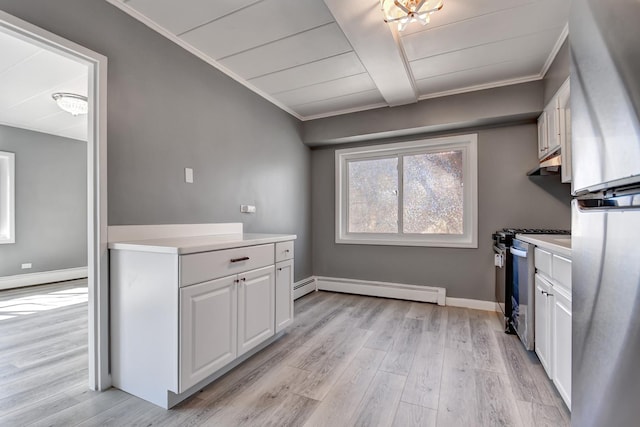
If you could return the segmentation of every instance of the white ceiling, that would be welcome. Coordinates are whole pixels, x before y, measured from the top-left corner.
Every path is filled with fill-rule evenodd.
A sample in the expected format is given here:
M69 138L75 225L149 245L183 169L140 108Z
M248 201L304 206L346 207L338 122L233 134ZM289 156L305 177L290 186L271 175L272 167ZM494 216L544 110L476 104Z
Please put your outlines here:
M423 28L419 23L410 24L404 32L397 33L395 26L383 23L379 0L107 0L300 119L305 120L372 108L407 104L423 99L541 79L566 37L570 0L445 0L443 9L432 15L430 24Z
M87 137L87 115L74 116L61 110L51 96L54 92L70 92L86 96L88 85L87 67L63 56L48 51L10 35L0 32L0 124L86 141Z

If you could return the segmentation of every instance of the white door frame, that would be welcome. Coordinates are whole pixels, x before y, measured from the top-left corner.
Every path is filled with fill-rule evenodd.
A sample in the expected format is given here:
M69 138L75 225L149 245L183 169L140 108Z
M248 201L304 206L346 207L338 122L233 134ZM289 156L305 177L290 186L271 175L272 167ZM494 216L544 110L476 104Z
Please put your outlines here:
M6 13L0 10L0 31L87 65L89 81L88 96L89 106L87 152L88 165L87 170L88 208L88 274L89 304L88 310L89 336L88 350L89 356L89 388L96 390L103 390L112 386L109 369L108 262L107 235L107 118L107 58L104 56Z

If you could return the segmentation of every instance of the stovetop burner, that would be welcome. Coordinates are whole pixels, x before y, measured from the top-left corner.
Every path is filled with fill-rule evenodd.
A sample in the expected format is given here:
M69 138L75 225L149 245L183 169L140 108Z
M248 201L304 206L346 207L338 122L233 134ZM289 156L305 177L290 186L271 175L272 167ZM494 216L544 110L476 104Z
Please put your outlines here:
M503 231L507 233L514 234L552 234L569 235L571 234L570 230L552 229L531 229L509 228L504 228Z

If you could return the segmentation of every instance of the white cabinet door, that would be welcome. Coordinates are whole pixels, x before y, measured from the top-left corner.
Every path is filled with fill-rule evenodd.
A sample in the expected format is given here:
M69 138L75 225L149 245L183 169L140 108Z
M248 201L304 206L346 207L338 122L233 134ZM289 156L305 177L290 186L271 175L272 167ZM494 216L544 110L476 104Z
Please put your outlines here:
M539 115L538 122L538 150L539 148L538 155L541 160L547 155L548 151L548 143L547 138L548 140L547 121L547 114L544 110L540 116Z
M274 334L275 318L275 303L274 299L275 291L274 267L270 266L245 273L239 274L238 295L238 356L247 352Z
M560 117L557 97L554 97L545 109L547 125L547 155L550 155L560 149L560 132L559 134Z
M236 356L237 288L235 275L212 281L186 287L180 289L180 304L181 308L180 323L180 393L207 377L233 360Z
M275 306L275 333L279 332L287 326L293 321L294 312L293 299L293 260L276 263L276 288L275 293L276 297Z
M548 295L551 288L550 284L537 273L535 279L536 290L535 295L535 351L549 378L552 378L551 363L550 314L550 299Z
M571 387L572 355L572 310L570 297L565 291L556 286L554 287L553 308L553 321L552 332L553 342L552 346L553 350L553 382L570 410L571 408Z
M572 174L571 129L570 89L570 84L568 79L560 88L557 95L559 112L559 130L561 150L562 159L561 176L562 183L567 183L571 182Z

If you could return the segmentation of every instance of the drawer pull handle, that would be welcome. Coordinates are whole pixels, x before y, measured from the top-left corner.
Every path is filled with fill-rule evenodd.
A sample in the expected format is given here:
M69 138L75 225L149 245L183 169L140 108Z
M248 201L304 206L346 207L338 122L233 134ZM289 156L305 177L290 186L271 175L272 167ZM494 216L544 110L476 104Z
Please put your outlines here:
M244 257L231 259L230 262L233 263L239 262L246 261L250 259L250 258L246 256Z

